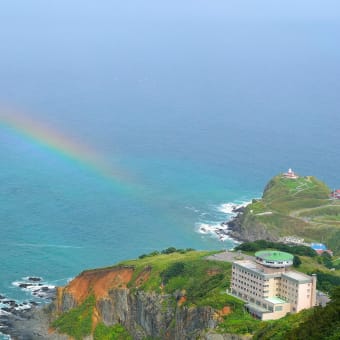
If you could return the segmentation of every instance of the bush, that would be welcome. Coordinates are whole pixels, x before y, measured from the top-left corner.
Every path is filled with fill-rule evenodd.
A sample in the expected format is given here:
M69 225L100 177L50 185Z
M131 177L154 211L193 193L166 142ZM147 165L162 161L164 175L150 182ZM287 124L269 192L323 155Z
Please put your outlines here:
M329 253L327 252L323 252L321 256L322 260L322 261L325 266L326 267L330 269L331 268L333 268L333 264L332 259Z
M167 248L160 252L163 254L169 254L179 251L174 247L171 247Z
M294 255L293 262L293 266L295 267L299 267L301 264L302 263L300 258L296 255Z
M306 256L310 257L314 257L318 254L311 248L306 246L300 245L289 245L282 243L275 242L263 240L258 240L253 242L246 242L235 247L235 250L238 250L254 252L265 249L271 248L290 253L294 255Z
M335 275L319 271L316 271L317 279L317 289L328 292L333 290L332 289L335 287L340 286L340 277ZM313 273L309 273L310 275Z
M111 326L107 326L102 323L99 323L95 329L94 334L94 340L132 340L132 338L125 328L122 325L118 324Z
M185 267L185 266L183 262L176 262L172 264L161 273L161 276L164 284L165 282L165 284L173 277L175 277L180 275L184 273Z
M52 327L57 328L58 332L66 334L73 337L77 340L82 340L86 336L91 334L92 328L92 316L95 303L95 299L94 295L90 295L81 305L63 314L57 319L52 323Z

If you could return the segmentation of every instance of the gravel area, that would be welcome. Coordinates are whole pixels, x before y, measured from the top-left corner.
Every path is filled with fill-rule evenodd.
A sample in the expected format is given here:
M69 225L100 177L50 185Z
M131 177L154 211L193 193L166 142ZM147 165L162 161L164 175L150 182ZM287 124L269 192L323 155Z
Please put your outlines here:
M212 260L223 261L228 262L232 262L240 260L255 260L255 257L253 256L247 255L237 251L227 251L223 252L208 256L207 259Z

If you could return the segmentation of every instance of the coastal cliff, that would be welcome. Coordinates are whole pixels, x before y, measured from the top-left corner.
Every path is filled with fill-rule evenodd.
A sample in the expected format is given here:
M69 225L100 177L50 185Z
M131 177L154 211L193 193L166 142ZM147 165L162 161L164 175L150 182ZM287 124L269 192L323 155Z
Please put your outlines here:
M147 255L143 255L137 260L126 261L112 267L85 271L72 280L67 286L58 288L55 301L49 307L50 325L54 335L61 334L66 334L76 339L99 339L104 338L102 334L118 334L114 339L133 339L140 340L148 338L161 339L231 339L228 334L221 335L218 326L224 323L226 318L231 318L236 313L243 312L243 302L228 295L224 292L230 283L231 263L205 259L210 252L200 252L189 250L175 250L170 248L161 254L157 252ZM244 339L249 337L241 335L234 335L233 339Z
M315 241L324 242L336 253L340 253L340 200L331 198L331 190L323 182L312 176L293 178L287 178L282 175L278 175L271 179L266 186L261 199L255 199L235 217L232 221L226 222L229 235L234 238L243 241L253 241L261 239L272 241L277 241L282 237L296 235L309 241Z
M147 337L167 339L191 339L201 331L208 328L215 328L216 324L214 308L208 307L190 307L186 306L180 307L173 295L139 290L135 286L131 289L126 286L131 280L134 273L134 268L121 266L114 268L84 272L74 279L68 286L58 289L57 298L55 302L55 311L56 315L64 313L80 305L92 294L96 297L92 315L92 326L93 330L101 322L108 326L119 324L123 325L134 339L142 339ZM147 270L137 277L136 281L141 283L148 274Z

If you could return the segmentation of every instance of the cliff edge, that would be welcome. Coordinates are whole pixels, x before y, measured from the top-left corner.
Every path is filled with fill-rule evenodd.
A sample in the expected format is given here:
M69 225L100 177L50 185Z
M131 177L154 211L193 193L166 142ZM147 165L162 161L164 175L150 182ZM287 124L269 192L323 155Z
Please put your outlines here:
M215 261L205 259L209 252L185 251L170 248L161 254L157 252L147 255L143 255L137 260L125 261L113 267L84 271L66 286L58 288L55 301L50 308L52 317L51 330L56 334L66 334L76 339L134 339L139 340L148 338L157 339L213 339L215 335L211 333L229 315L242 309L243 303L225 293L226 288L230 285L231 263ZM249 338L241 335L234 339Z

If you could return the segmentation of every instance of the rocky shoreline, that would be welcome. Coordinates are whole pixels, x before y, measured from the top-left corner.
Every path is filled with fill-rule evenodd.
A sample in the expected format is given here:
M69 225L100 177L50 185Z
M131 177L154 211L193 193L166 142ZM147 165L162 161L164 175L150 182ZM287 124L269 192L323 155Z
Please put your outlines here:
M14 313L0 316L1 330L2 333L8 335L15 340L39 340L43 339L54 340L66 340L69 338L66 336L52 333L49 327L50 322L49 315L50 315L49 306L41 307L43 306L37 306L28 310L18 311Z
M19 302L8 298L4 295L0 295L0 332L11 337L11 339L25 340L36 339L67 339L62 336L57 336L49 333L49 325L50 321L48 317L49 313L48 311L49 305L44 305L52 301L53 301L56 295L56 290L55 286L50 285L44 282L42 278L32 276L13 283L13 285L24 291L28 292L32 295L32 299L23 302Z
M204 222L198 223L198 232L205 235L209 234L218 238L222 242L230 240L234 241L234 243L239 243L247 240L239 233L240 228L242 224L241 220L246 208L250 202L248 202L241 204L234 204L230 203L226 204L228 211L222 210L221 211L229 215L229 219L222 222Z
M237 242L242 242L247 241L239 232L242 221L242 217L245 211L246 207L247 206L243 205L241 206L235 206L232 211L235 216L233 216L230 220L222 222L221 224L221 228L217 229L216 232L217 236L221 239L224 237L227 237L232 239Z

